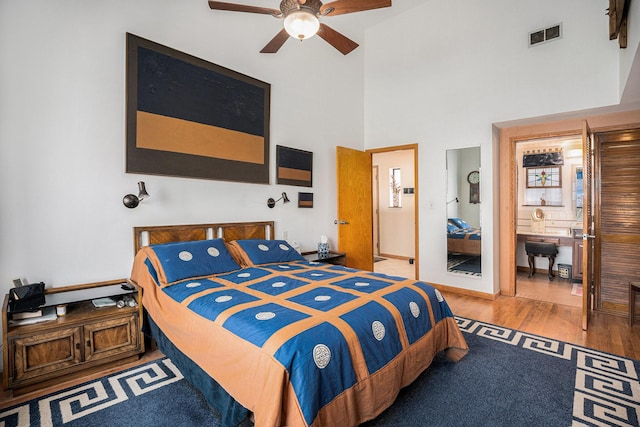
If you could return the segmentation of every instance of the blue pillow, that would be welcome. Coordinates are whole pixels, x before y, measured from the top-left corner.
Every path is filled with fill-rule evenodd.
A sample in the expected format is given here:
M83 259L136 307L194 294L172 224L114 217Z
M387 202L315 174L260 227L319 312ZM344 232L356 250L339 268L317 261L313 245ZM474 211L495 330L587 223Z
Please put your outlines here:
M180 242L154 245L150 247L155 253L161 265L167 284L189 278L207 276L241 269L227 249L223 239L219 239Z
M248 239L246 240L236 240L230 243L231 248L235 245L240 247L243 260L247 266L271 263L305 260L289 243L284 240L274 240Z
M447 233L453 233L459 229L456 225L448 223L447 226Z
M463 220L459 218L449 218L449 221L454 224L458 227L462 229L468 229L472 228L470 225Z

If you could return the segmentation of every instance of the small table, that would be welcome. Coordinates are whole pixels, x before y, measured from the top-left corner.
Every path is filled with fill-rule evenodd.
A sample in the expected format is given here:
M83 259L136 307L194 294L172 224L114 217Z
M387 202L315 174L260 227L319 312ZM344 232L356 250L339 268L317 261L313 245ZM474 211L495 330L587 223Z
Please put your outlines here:
M630 282L629 285L629 325L632 326L634 321L635 311L635 293L640 291L640 282Z
M330 252L326 255L318 255L317 251L313 252L305 252L301 255L308 261L313 262L322 262L337 265L346 266L346 253L334 252Z

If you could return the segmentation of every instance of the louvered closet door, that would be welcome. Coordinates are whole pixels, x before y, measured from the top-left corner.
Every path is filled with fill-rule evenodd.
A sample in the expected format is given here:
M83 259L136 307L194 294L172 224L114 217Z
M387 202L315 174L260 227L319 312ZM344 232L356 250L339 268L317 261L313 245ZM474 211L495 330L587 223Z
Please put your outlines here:
M640 128L632 131L621 131L605 133L596 135L596 208L599 212L595 219L596 227L596 302L598 310L620 315L628 315L628 281L640 279Z

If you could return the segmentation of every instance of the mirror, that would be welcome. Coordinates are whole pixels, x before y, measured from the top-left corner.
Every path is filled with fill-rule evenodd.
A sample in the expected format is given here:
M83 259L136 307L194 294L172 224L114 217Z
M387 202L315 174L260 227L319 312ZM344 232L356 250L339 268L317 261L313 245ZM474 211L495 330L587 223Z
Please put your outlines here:
M446 205L447 213L447 271L457 273L474 276L481 276L481 251L480 184L480 147L446 150L447 186L447 201Z

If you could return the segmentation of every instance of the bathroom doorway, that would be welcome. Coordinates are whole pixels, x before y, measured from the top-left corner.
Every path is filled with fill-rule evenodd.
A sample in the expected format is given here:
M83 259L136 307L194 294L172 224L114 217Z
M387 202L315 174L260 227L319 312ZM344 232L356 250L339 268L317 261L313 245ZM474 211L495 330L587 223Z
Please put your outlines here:
M582 280L577 261L578 257L576 243L581 242L582 228L582 142L581 135L565 136L516 141L515 158L517 182L516 189L516 273L515 296L554 303L575 307L582 307ZM538 242L556 247L557 256L535 256L529 257L525 249L526 242ZM580 240L574 239L574 234L579 232Z

